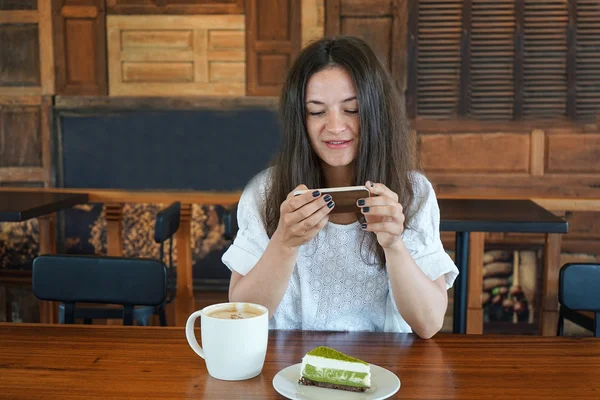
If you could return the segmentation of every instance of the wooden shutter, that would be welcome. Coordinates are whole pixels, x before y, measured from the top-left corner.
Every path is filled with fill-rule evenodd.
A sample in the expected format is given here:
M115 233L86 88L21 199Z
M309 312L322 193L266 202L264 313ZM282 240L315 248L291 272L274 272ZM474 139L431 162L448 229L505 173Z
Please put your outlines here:
M593 119L600 109L600 2L595 0L418 0L410 5L408 45L408 111L412 117L465 117L502 120L523 119L561 119L566 118Z
M515 19L515 0L497 0L493 1L479 0L472 0L471 23L470 62L469 114L473 117L484 119L512 119L514 100L514 66L515 50L514 41Z
M417 80L417 114L421 116L449 117L457 114L460 92L461 46L463 3L459 0L420 0L418 8L418 29L416 42Z
M600 110L600 2L597 0L577 0L576 35L576 109L576 116L580 119L593 119Z
M523 114L525 118L530 117L538 118L542 117L557 118L562 118L566 117L567 95L567 51L568 3L563 0L526 0L524 10L524 93Z

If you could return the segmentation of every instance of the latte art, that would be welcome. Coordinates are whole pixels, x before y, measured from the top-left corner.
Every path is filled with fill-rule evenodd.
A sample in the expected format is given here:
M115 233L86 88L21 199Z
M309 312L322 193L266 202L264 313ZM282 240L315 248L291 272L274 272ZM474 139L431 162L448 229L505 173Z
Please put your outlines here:
M217 308L206 313L207 316L214 318L235 320L252 318L257 317L263 314L263 310L249 306L245 307L241 307L229 306L230 307Z

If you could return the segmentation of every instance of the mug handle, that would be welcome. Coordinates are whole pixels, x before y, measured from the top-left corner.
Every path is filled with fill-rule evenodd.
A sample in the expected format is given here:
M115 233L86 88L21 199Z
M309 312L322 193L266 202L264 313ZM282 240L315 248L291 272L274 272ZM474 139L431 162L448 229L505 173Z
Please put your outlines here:
M191 348L201 357L205 359L204 351L199 344L196 339L194 332L194 327L196 319L201 315L201 309L191 314L188 318L186 324L186 338Z

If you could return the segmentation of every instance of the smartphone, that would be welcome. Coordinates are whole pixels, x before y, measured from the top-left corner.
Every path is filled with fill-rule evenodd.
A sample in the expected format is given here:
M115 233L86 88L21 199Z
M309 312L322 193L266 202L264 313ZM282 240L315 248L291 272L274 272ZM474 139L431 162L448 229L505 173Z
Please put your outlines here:
M332 209L331 213L348 213L359 212L359 208L357 204L358 199L371 197L371 193L366 186L350 186L348 187L341 187L317 189L301 190L294 191L293 195L296 196L308 192L312 192L315 190L319 190L323 196L327 194L331 195L332 199L336 206Z

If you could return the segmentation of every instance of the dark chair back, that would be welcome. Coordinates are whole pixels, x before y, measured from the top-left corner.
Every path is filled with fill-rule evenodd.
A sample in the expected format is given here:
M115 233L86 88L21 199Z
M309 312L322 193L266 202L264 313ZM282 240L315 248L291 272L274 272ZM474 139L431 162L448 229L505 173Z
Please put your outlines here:
M177 273L172 260L173 237L179 228L180 223L181 203L179 202L175 202L158 212L155 219L155 225L154 238L155 242L160 244L160 260L165 262L164 255L164 243L169 240L168 272L167 277L167 296L166 303L170 303L175 298Z
M560 308L558 334L563 335L563 329L564 317L588 329L593 331L596 337L600 337L600 264L586 263L570 263L565 265L560 269L559 280L559 298ZM595 321L593 321L576 311L590 311L595 313Z
M123 324L128 325L133 325L133 307L137 305L157 306L165 302L166 292L166 266L157 260L124 258L120 257L67 255L43 255L36 258L33 263L32 278L32 284L33 292L37 298L43 300L63 302L65 306L65 323L75 323L75 303L94 303L117 304L123 306Z
M224 231L224 238L228 240L233 240L235 237L239 229L237 215L238 204L236 203L233 207L225 211L223 215Z
M178 229L180 224L180 216L181 206L180 202L175 202L158 212L155 219L155 224L154 239L156 243L164 243L166 240L171 239Z

